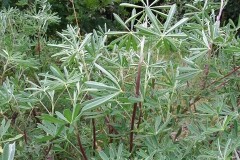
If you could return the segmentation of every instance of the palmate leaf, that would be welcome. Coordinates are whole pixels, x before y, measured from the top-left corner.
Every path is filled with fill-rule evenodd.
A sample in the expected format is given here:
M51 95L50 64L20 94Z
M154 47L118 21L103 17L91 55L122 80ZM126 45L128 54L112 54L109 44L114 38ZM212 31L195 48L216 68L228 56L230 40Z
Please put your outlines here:
M161 35L161 30L159 26L161 25L159 25L160 23L156 16L154 15L149 7L145 7L145 11L148 17L152 23L152 24L154 27L154 29L155 27L159 35L160 33Z
M142 6L136 5L128 3L121 3L120 6L128 7L133 8L145 8Z
M100 157L101 157L102 160L107 160L111 159L112 160L112 159L119 160L126 159L126 156L123 151L123 144L121 143L118 147L118 149L114 144L110 144L109 149L109 155L105 154L108 153L104 151L100 151L98 152Z
M70 124L72 123L74 119L72 119L76 117L77 113L71 112L71 110L69 109L65 109L63 112L63 114L58 111L55 112L55 113L57 116L59 118L67 123L71 123ZM72 115L75 114L76 114L76 115Z
M109 160L108 156L102 151L100 151L99 153L99 157L100 156L102 160Z
M15 142L11 144L6 143L8 144L4 144L6 145L4 146L2 156L1 155L0 160L14 160L15 150Z
M66 126L59 124L53 123L46 121L42 121L41 125L40 123L38 123L37 128L41 129L42 130L47 133L47 134L52 136L53 137L59 136L62 132L63 130Z
M202 72L202 70L197 68L185 67L178 67L179 74L176 79L179 80L183 81L191 79L197 75Z
M11 120L8 120L7 123L5 119L3 119L1 123L0 130L0 139L2 139L2 138L6 133L8 129L10 126Z
M129 29L122 19L117 15L118 14L113 13L114 17L121 25L123 27L128 30L129 30Z
M140 30L140 34L146 35L147 36L151 36L155 35L159 36L161 35L153 30L154 29L144 27L140 25L136 25L135 27Z
M64 120L59 119L47 114L43 114L43 116L42 114L40 118L45 121L52 123L59 124L66 124L66 122L62 121Z
M4 60L4 64L6 62L8 62L8 65L11 65L15 67L33 68L37 68L37 67L39 63L36 59L27 57L27 55L23 53L17 52L10 53L6 50L2 50L2 53L0 50L0 61L2 56Z
M151 7L152 11L156 13L164 18L167 18L168 15L164 13L157 10L156 9L160 8L166 8L164 7L160 6L158 7ZM170 7L165 7L168 8ZM155 9L152 8L157 8Z
M176 11L176 4L172 5L172 6L168 14L166 22L164 24L164 33L166 31L169 26Z
M71 123L71 118L69 118L69 114L66 115L67 117L65 117L65 115L63 115L63 114L57 111L55 112L58 118L62 119L64 121L68 123ZM69 113L68 111L67 113ZM65 111L65 110L64 110ZM70 111L70 110L69 111ZM68 118L67 118L68 117Z
M99 82L89 81L85 82L85 83L88 87L97 89L102 90L108 90L115 91L119 91L119 89L112 86L109 86Z
M60 70L56 65L52 65L51 67L50 65L50 70L52 71L53 75L61 79L62 80L64 80L64 76Z
M117 80L116 81L116 77L115 77L111 74L105 69L101 66L96 63L95 62L95 66L104 73L107 77L109 79L120 89L121 88Z
M72 118L72 122L74 122L78 120L77 116L78 116L81 109L81 108L80 104L77 104L73 106Z
M203 104L198 105L197 110L201 113L208 115L217 115L218 114L216 110L214 109L215 108L206 103L201 103Z
M19 134L15 136L16 137L9 138L5 140L1 141L0 142L1 143L11 142L16 140L24 136L22 135L24 134Z
M82 108L81 113L87 111L87 110L91 110L105 103L115 97L121 93L122 92L118 92L105 96L96 98L89 101L88 102L90 103L88 103Z
M233 54L237 56L240 56L240 47L238 46L229 46L224 49L224 50L226 54Z
M0 106L4 106L5 104L10 102L11 100L15 98L14 91L15 90L15 86L12 81L11 81L7 78L3 83L1 87L0 88L0 98L1 96L0 100L1 104L0 102Z
M209 49L211 49L209 45L208 39L204 31L202 31L203 43L204 41L205 46Z
M66 62L64 63L69 63L75 59L79 59L79 54L84 54L85 48L85 46L87 46L91 40L92 35L91 33L86 35L83 39L79 39L78 34L79 29L75 27L75 28L70 25L68 25L67 28L67 30L65 30L61 33L58 32L59 36L63 39L64 42L61 44L48 44L49 46L61 48L62 50L59 52L51 56L54 57L61 57L61 61Z
M184 18L179 21L169 29L164 33L167 34L174 30L175 29L182 25L188 21L188 18Z
M93 29L93 34L92 34L90 43L87 44L89 45L85 45L85 48L88 53L93 56L95 56L101 52L103 50L105 50L107 38L107 35L103 33L109 32L108 31L107 27L106 30L107 31L103 31L100 27L101 32L94 30Z
M136 21L135 22L137 15L138 17L141 13L142 15L142 12L136 13L136 9L134 8L132 11L131 17L125 21L126 25L128 22L131 22L131 30L133 30L134 26L134 25Z
M118 35L127 34L130 32L122 31L110 31L105 34L107 35L117 35L120 34ZM111 43L112 43L112 42L111 41Z
M80 48L79 46L78 51L82 50L89 42L91 39L91 35L93 34L89 33L91 34L87 34L81 43Z
M44 79L42 80L40 80L40 82L42 85L43 86L49 89L49 88L53 90L56 89L63 89L67 87L65 86L72 85L73 85L77 83L81 80L81 76L83 76L78 72L74 70L71 70L73 71L69 73L66 67L64 67L64 74L60 69L60 68L55 65L51 65L50 68L52 72L52 74L46 73L40 73L39 75L44 77ZM29 90L38 90L34 88L35 87L38 88L37 86L33 84L34 87L33 87L28 89Z
M124 22L118 15L114 14L115 19L128 31L109 31L105 34L108 35L121 35L110 43L112 45L114 45L119 42L118 46L121 48L126 47L126 50L129 50L133 48L135 50L137 50L137 45L139 41L139 39L136 35L136 33L138 32L134 31L134 27L136 16L140 15L141 13L136 14L136 11L134 10L133 9L132 16ZM131 27L129 29L127 25L129 22Z

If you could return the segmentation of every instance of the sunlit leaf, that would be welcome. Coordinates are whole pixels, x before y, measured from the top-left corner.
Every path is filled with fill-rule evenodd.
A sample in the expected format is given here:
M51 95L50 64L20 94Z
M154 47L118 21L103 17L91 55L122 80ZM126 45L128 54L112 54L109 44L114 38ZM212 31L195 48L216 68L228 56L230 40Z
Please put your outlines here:
M2 156L2 160L14 160L15 150L15 142L11 144L6 144L3 149L3 152L1 158Z
M176 4L173 4L168 14L166 22L164 24L164 31L162 32L165 32L169 26L171 22L176 11Z
M117 93L112 94L102 97L91 100L91 102L87 104L82 108L81 112L85 112L85 111L93 109L105 103L115 97L121 93L119 92L115 92Z
M167 34L174 30L175 29L182 25L188 21L188 18L184 18L179 21L169 29L164 33Z
M113 13L114 17L118 22L118 23L122 24L120 25L122 26L126 29L129 30L125 23L123 21L117 14Z

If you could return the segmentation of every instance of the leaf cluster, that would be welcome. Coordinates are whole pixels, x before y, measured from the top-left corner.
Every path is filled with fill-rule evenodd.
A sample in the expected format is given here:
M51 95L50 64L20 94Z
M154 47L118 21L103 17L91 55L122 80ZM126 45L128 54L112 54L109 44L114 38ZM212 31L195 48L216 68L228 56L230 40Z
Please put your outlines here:
M182 17L177 16L177 4L157 5L158 0L152 2L140 0L141 4L122 3L121 6L132 9L131 15L127 18L116 13L113 15L120 28L115 30L109 29L108 24L84 35L79 34L79 26L67 25L66 29L57 33L61 40L53 40L46 36L49 24L59 22L57 14L52 13L50 4L44 0L33 3L31 10L5 9L0 12L0 29L1 33L0 44L0 115L1 119L0 134L0 150L2 159L13 159L13 155L18 159L101 159L105 160L114 159L214 159L239 159L239 151L240 143L239 134L240 78L240 42L236 35L240 27L240 19L237 24L230 20L224 24L220 19L223 9L226 5L225 1L219 3L204 1L185 4L186 12Z

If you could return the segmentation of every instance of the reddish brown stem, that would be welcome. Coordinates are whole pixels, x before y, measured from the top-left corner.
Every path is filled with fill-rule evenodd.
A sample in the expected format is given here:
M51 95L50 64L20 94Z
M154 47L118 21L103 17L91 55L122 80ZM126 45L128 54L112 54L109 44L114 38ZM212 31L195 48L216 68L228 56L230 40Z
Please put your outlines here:
M12 115L11 120L11 124L14 125L16 120L18 116L18 112L14 112Z
M152 81L152 89L155 89L155 78L153 78Z
M138 97L140 93L140 85L141 71L142 63L140 62L138 66L138 72L136 82L136 97Z
M49 146L47 152L46 150L46 155L45 156L47 157L52 147L52 142Z
M134 123L136 115L137 105L137 103L134 103L133 112L132 114L131 125L130 140L130 146L129 151L131 154L133 147L133 140L134 132L133 134L134 127Z
M118 131L110 124L110 120L108 116L105 117L105 121L106 123L108 128L109 134L118 134ZM112 144L113 140L110 136L109 141L110 144L111 142Z
M108 132L110 134L114 133L112 132L114 131L112 126L111 126L109 121L110 121L108 116L105 118L106 124L107 122ZM113 141L111 137L109 139L109 143L112 143Z
M140 125L142 120L142 114L143 116L142 109L142 104L143 103L139 102L139 112L140 112L137 126L138 129Z
M40 124L41 122L39 118L38 117L39 115L37 113L35 108L34 109L33 107L32 114L34 117L36 121L36 122Z
M92 123L93 131L92 130L93 134L93 148L94 152L93 150L93 156L95 156L95 151L97 147L96 146L96 130L95 119L92 119Z
M118 132L110 123L110 121L108 117L106 117L105 120L107 125L110 132L108 133L113 133L118 134Z
M205 65L204 74L202 88L203 91L206 87L207 78L209 73L209 65Z
M218 79L214 81L206 87L204 88L206 89L210 88L212 85L228 77L240 69L240 66L236 67L230 72L223 77ZM200 100L202 98L199 96L197 96L194 101L194 102L191 103L190 106L194 105L194 104ZM217 88L218 90L219 88L219 86L224 86L225 82L224 82L218 86ZM213 91L217 89L215 88L215 89Z
M38 30L37 41L37 43L35 47L35 51L37 55L38 53L39 59L40 61L42 47L40 41L40 33L41 35L40 31L40 27Z
M240 69L240 66L237 67L233 69L233 70L223 77L218 79L214 81L208 86L207 87L208 89L211 85L215 84L215 83L220 81L224 79L234 73L238 70Z
M133 133L134 129L134 124L136 116L137 108L138 104L137 106L137 102L135 103L134 103L132 115L131 119L131 123L130 138L130 146L129 151L131 154L133 147L133 141L134 131ZM141 59L138 65L138 69L136 81L136 89L135 96L138 97L139 97L140 91L140 86L141 70L142 64Z
M79 147L82 154L84 160L88 160L87 156L86 155L85 151L82 145L80 137L80 133L78 131L76 127L76 134Z
M228 81L225 81L216 87L215 88L212 92L214 92L225 86L228 82L230 80L226 80Z
M25 144L29 143L27 141L27 134L25 128L24 131L24 135L23 135L25 143Z

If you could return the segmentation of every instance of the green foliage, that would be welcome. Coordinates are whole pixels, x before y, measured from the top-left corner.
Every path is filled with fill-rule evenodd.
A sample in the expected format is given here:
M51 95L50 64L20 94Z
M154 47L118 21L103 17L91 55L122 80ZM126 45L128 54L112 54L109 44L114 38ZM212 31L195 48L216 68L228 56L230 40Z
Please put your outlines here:
M2 155L0 158L3 160L13 160L14 159L15 149L15 142L12 144L6 144L4 147Z
M0 115L1 119L0 134L0 147L1 159L20 159L101 159L105 160L114 159L210 159L239 159L239 149L240 145L239 130L240 81L239 77L240 65L240 42L236 35L240 27L240 20L237 25L231 21L224 23L220 20L221 10L227 3L220 3L196 1L185 4L185 15L178 16L178 5L174 4L159 6L156 2L142 1L136 4L122 3L121 7L133 9L129 17L115 13L113 16L118 24L115 30L110 29L107 24L85 35L80 35L78 26L68 25L66 29L61 32L57 32L59 39L51 39L48 33L50 24L60 22L57 14L53 13L50 4L45 0L40 1L36 0L27 8L22 10L10 8L1 10L0 15L0 76ZM80 12L81 4L94 12L113 2L110 1L75 1L75 11ZM77 17L82 27L83 17ZM20 5L25 6L24 1L19 1Z

